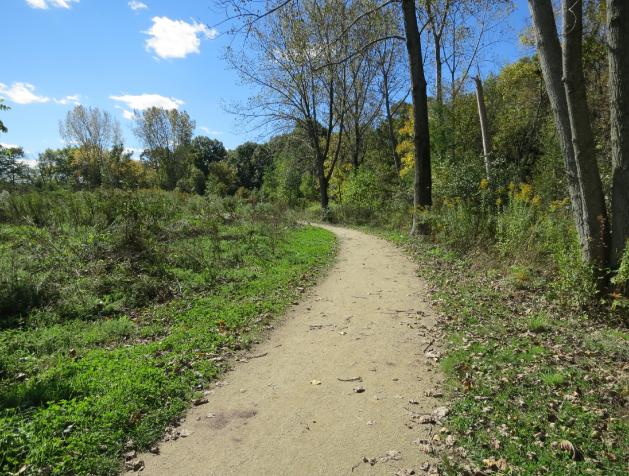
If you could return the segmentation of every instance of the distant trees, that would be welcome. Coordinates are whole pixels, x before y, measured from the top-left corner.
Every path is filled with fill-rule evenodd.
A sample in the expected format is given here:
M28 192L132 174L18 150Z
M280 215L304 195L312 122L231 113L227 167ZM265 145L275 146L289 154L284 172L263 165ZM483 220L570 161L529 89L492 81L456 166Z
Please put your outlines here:
M77 105L67 113L65 120L59 123L60 134L68 143L76 146L75 160L80 168L80 176L89 186L94 187L101 185L104 178L108 173L108 152L113 146L122 144L122 136L119 123L107 112L95 107L86 107L82 105Z
M179 181L188 173L194 172L190 168L195 166L190 161L190 149L193 131L196 125L187 112L181 112L175 109L169 110L155 107L151 107L136 115L134 132L145 148L142 157L157 173L162 187L167 190L174 190L177 186Z

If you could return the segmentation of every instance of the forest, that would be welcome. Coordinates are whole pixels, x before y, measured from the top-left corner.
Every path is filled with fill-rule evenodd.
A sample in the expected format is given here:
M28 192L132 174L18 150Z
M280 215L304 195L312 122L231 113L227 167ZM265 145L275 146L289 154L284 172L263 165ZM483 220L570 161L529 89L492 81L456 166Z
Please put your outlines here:
M195 134L196 122L186 110L152 107L132 112L133 134L142 147L136 156L127 145L118 119L102 107L78 104L58 120L65 146L40 152L34 165L26 162L24 148L0 146L0 468L2 474L116 474L122 470L141 470L135 452L158 452L155 442L174 429L188 407L207 403L202 390L222 376L229 358L250 349L304 293L331 272L344 243L320 222L373 234L402 249L427 283L438 319L439 364L449 413L423 451L439 462L423 468L433 474L625 474L629 455L627 333L629 310L629 41L629 3L622 0L529 0L528 26L518 33L524 56L502 65L493 60L515 3L509 0L282 0L263 2L217 1L215 7L224 12L223 28L234 40L224 53L224 62L252 93L246 101L226 106L237 120L263 134L230 150L217 138ZM12 105L0 99L0 134L12 129Z

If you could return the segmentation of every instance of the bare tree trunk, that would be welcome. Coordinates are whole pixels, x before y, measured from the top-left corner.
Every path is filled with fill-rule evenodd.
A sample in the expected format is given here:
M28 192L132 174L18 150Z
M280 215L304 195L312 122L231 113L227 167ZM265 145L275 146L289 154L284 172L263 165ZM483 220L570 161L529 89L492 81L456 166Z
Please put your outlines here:
M479 76L475 76L474 79L476 86L476 92L478 111L483 145L484 161L486 172L486 177L489 182L490 180L490 138L488 126L488 122L482 82Z
M418 212L421 208L430 207L432 203L431 165L430 160L428 115L427 88L424 72L421 45L421 40L417 22L416 9L414 0L402 0L402 6L407 49L409 58L412 93L414 129L415 163L415 173L413 226L410 234L419 233L424 234L428 231L426 227L419 224Z
M580 181L572 143L572 136L565 92L562 83L562 63L561 50L551 0L529 0L529 6L531 11L542 73L554 118L563 158L570 198L576 227L582 247L588 240L583 215L583 199L581 193Z
M612 174L611 224L612 232L611 265L614 270L619 266L627 239L629 238L629 60L629 2L625 0L608 0L607 9L609 60L610 124L611 128Z
M587 261L594 266L599 278L603 278L608 266L609 240L610 234L605 201L598 167L585 88L582 58L582 0L563 0L564 36L563 62L564 82L572 135L573 148L579 174L583 202L584 225L587 229L587 239L584 243ZM599 284L604 286L604 279Z
M382 69L383 77L383 88L386 117L388 129L389 141L392 155L397 173L399 175L401 168L401 162L397 150L397 140L395 133L391 108L389 92L388 73L385 68Z

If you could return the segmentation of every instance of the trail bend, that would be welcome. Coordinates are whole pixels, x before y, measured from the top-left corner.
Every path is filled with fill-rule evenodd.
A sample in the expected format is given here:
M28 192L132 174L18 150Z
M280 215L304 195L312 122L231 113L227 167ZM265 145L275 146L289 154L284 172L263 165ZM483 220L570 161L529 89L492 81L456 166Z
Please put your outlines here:
M438 367L423 351L434 339L434 320L428 301L426 285L416 274L416 267L404 253L384 240L355 230L325 225L339 238L339 252L335 263L318 285L306 291L301 302L291 308L264 342L248 353L256 357L239 363L208 391L208 403L190 409L180 429L189 436L161 443L159 456L147 453L139 456L145 462L144 475L276 476L281 475L386 475L420 473L421 464L432 463L431 456L420 450L419 440L429 440L435 429L434 425L418 423L418 414L429 414L445 403L429 394L442 383ZM354 390L358 387L365 388L360 394Z

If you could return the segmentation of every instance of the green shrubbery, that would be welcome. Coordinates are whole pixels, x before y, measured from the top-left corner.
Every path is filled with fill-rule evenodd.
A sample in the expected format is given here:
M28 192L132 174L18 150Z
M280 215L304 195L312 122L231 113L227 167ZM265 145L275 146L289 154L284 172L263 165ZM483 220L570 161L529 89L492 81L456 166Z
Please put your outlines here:
M189 404L194 392L219 371L220 365L208 358L224 349L246 347L253 338L252 331L268 316L280 312L296 293L295 286L330 258L334 236L320 229L297 227L286 210L269 205L159 191L100 191L95 192L4 194L0 206L0 442L0 474L16 473L22 467L25 474L115 474L126 442L133 440L132 446L146 449Z

